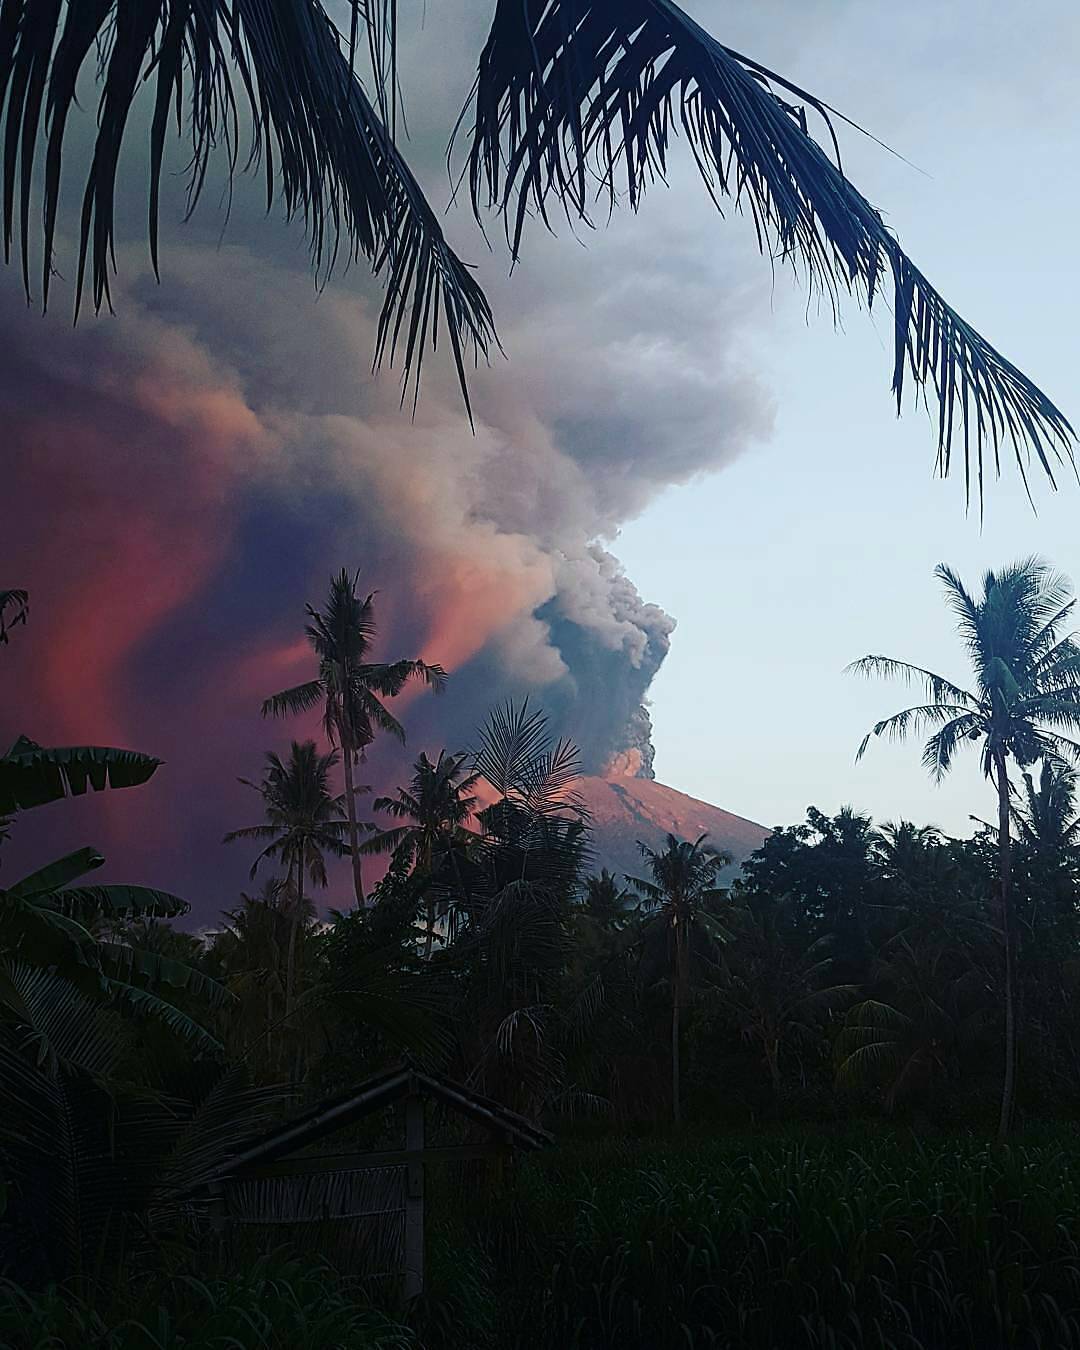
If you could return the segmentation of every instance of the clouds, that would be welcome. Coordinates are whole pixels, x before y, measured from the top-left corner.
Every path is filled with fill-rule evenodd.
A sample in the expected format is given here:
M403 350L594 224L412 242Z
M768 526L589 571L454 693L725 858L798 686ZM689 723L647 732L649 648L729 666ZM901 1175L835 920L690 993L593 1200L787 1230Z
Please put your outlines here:
M16 572L2 580L33 590L32 627L3 658L18 693L3 709L4 733L138 745L168 760L140 801L78 803L73 821L105 830L125 861L112 871L188 891L203 919L234 898L247 864L217 841L252 809L234 776L257 772L260 751L304 727L269 727L257 717L262 697L311 670L301 631L304 601L319 601L331 571L347 565L379 596L383 656L422 655L454 672L447 695L409 700L410 750L466 743L494 700L533 694L582 745L590 769L632 749L648 764L648 726L640 707L675 626L661 608L644 602L606 544L665 487L720 468L769 432L772 407L740 356L759 296L712 243L716 216L673 195L665 209L619 220L588 243L535 235L518 273L507 281L494 258L484 268L508 357L474 376L475 429L470 428L449 370L432 363L415 419L400 410L395 377L369 375L376 307L361 276L341 277L316 296L294 233L259 222L241 200L224 248L204 218L166 246L164 284L156 285L136 244L123 249L114 318L84 320L73 333L59 313L43 321L25 308L11 274L0 284L0 341L18 356L0 374L0 403L7 434ZM386 748L372 760L371 774L392 779L404 766Z

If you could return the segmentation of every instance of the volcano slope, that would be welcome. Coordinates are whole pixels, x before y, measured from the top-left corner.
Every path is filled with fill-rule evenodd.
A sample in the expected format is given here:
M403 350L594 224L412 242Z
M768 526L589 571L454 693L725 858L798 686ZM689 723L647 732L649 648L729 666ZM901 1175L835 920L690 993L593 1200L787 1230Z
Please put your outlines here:
M721 874L721 881L729 881L737 874L740 863L763 844L770 831L758 824L648 778L625 776L586 776L573 784L592 817L592 871L599 872L601 866L619 874L641 875L644 865L638 846L638 840L654 849L663 849L668 832L691 842L706 833L709 843L732 854L736 862Z

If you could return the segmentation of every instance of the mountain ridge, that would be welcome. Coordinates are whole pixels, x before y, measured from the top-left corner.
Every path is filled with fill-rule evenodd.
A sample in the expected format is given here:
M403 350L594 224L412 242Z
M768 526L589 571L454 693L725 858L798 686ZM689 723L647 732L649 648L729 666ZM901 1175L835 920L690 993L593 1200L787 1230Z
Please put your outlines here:
M736 862L721 875L728 880L738 872L738 865L763 844L771 831L766 827L650 778L619 775L582 777L573 786L591 815L593 867L597 872L602 866L621 874L640 874L642 863L638 840L655 849L663 847L668 832L692 842L705 833L709 843L732 854Z

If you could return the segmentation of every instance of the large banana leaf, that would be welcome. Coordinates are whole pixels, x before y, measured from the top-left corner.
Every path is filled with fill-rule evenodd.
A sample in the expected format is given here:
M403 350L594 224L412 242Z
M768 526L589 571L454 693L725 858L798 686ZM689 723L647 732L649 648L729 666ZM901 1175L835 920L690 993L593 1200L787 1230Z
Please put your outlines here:
M83 921L95 918L111 919L145 917L172 919L186 914L190 907L187 902L170 893L147 887L125 884L95 886L69 887L43 898L53 909Z
M96 966L95 941L92 934L72 917L9 891L0 890L0 952L18 955L32 964L69 970L77 966Z
M22 735L0 760L0 816L27 809L69 796L84 794L89 789L96 791L136 786L146 783L161 763L159 759L141 752L96 746L45 748Z
M28 899L53 893L89 872L102 866L105 861L104 856L92 847L83 847L68 854L25 876L8 889L8 895Z
M154 988L166 985L173 989L183 991L216 1007L233 1001L233 997L223 985L183 962L143 949L116 942L103 941L96 944L102 969L109 978L126 983Z

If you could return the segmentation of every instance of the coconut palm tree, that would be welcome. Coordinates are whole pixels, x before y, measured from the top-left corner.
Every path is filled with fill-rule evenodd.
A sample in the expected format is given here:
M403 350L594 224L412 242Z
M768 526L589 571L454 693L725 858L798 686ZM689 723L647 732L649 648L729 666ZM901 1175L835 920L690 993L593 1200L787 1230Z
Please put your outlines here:
M1078 779L1076 771L1067 763L1048 758L1041 763L1037 787L1030 771L1024 771L1022 800L1014 798L1011 808L1011 820L1020 855L1017 860L1024 873L1023 880L1027 902L1026 925L1033 936L1039 917L1040 901L1050 901L1050 921L1060 920L1075 912L1080 875L1080 816L1077 812ZM972 820L983 826L989 835L996 839L998 828L973 815Z
M988 981L985 973L960 946L924 936L911 939L901 934L879 959L873 981L877 997L862 1000L849 1010L835 1046L838 1083L856 1085L877 1080L883 1088L884 1106L890 1112L905 1100L930 1093L980 1060L992 1011L988 1003Z
M858 986L833 982L829 937L818 938L807 946L790 941L786 928L789 919L782 911L791 907L790 897L778 897L773 903L734 910L729 921L731 940L723 949L714 988L721 1003L737 1027L743 1040L759 1052L769 1075L774 1100L779 1101L783 1085L782 1067L787 1054L820 1040L822 1025L829 1013L851 1000Z
M85 173L76 272L76 312L88 280L95 307L109 302L121 152L140 88L151 104L148 156L150 257L157 268L159 193L171 114L184 131L190 208L201 196L214 148L223 148L227 169L255 169L263 179L268 208L278 196L288 217L305 221L316 271L324 276L338 257L365 257L385 286L375 360L402 352L405 377L417 390L424 349L447 337L467 404L464 364L497 344L492 313L483 292L452 248L397 144L399 0L349 0L337 8L347 21L338 29L326 0L212 0L197 4L149 0L130 10L116 0L59 4L6 0L0 44L0 127L6 148L3 196L6 254L17 244L30 294L31 213L40 181L34 163L43 148L41 287L47 300L54 258L70 114L96 78L99 98ZM824 101L710 35L671 0L497 0L470 98L457 126L468 137L460 169L478 220L490 209L502 216L513 256L520 254L526 220L558 213L588 227L595 202L637 208L652 183L665 180L672 139L681 127L711 198L749 212L763 253L801 269L836 309L843 293L860 293L870 305L890 288L894 322L893 391L900 404L906 381L939 397L938 466L947 473L958 427L965 467L982 489L984 447L1011 438L1022 473L1032 451L1047 474L1074 439L1071 426L1053 403L950 307L901 248L882 217L842 172L835 125L844 119Z
M605 867L598 874L586 877L581 897L583 909L595 923L604 928L613 929L627 917L632 904L632 895L628 889L619 885L617 876Z
M668 943L669 978L672 1004L671 1053L673 1120L677 1129L681 1123L680 1047L680 1020L689 996L691 950L695 937L711 940L728 936L714 912L725 893L717 885L717 873L732 861L731 855L707 845L704 833L692 844L669 833L663 851L657 851L638 841L652 880L629 876L626 881L641 897L640 909L654 931L666 930Z
M1043 757L1076 759L1080 745L1064 733L1080 731L1080 646L1065 630L1076 603L1069 583L1040 560L1032 558L984 575L981 596L972 596L952 569L942 563L935 569L971 660L974 685L972 692L924 668L883 656L868 655L849 668L860 674L900 678L925 685L927 701L878 722L862 742L857 755L863 755L872 736L901 739L930 730L922 761L936 782L944 778L964 745L979 745L983 773L995 786L998 803L998 909L1004 952L1005 1063L998 1138L1005 1139L1011 1121L1016 1073L1015 951L1010 890L1012 801L1008 765L1028 766Z
M355 801L358 790L353 779L353 765L362 760L377 731L386 731L405 743L404 729L380 700L398 695L410 680L419 679L438 692L445 686L446 675L441 666L406 658L390 664L370 662L369 651L377 632L373 593L361 600L356 591L357 580L343 570L332 579L325 608L321 612L308 604L305 632L320 664L317 678L271 696L262 705L263 716L295 715L322 704L324 731L331 744L340 747L344 773L345 797L356 904L364 904L359 833Z
M427 880L425 900L426 906L425 960L430 958L436 917L436 898L431 884L440 872L459 870L459 861L476 837L466 824L475 814L478 798L472 793L480 774L469 770L470 757L466 752L450 753L441 750L434 763L422 752L416 762L409 790L399 789L395 797L376 797L372 807L407 823L375 832L361 846L361 852L373 854L392 853L396 863Z
M1020 840L1034 852L1049 862L1080 846L1080 816L1077 812L1078 775L1071 765L1048 757L1041 764L1037 788L1031 772L1023 773L1024 799L1021 805L1014 805L1012 815Z
M224 836L224 842L250 838L267 842L252 864L250 875L254 878L261 862L271 857L283 863L295 890L286 969L286 1016L292 1011L295 997L296 953L299 930L306 921L305 879L324 889L328 883L325 854L343 858L351 852L345 841L347 825L341 796L332 796L328 786L330 773L337 761L337 753L319 754L314 742L292 743L287 764L273 752L267 752L264 777L260 784L240 780L258 792L263 800L267 822L231 831Z

